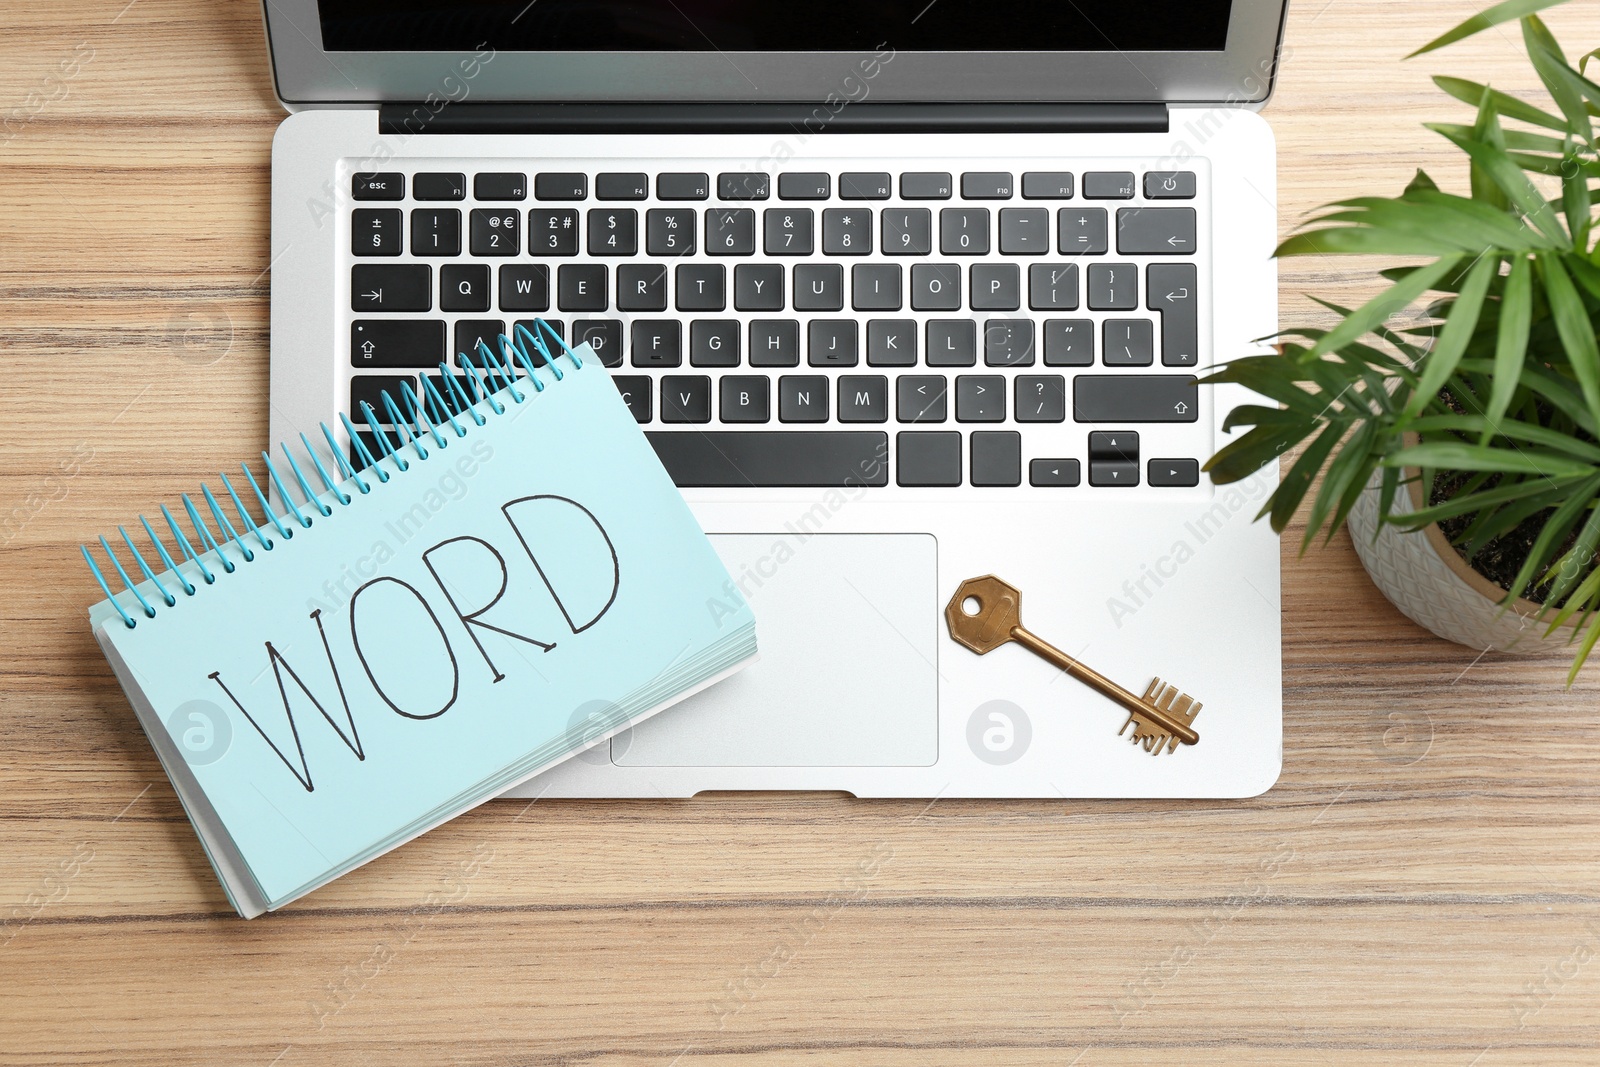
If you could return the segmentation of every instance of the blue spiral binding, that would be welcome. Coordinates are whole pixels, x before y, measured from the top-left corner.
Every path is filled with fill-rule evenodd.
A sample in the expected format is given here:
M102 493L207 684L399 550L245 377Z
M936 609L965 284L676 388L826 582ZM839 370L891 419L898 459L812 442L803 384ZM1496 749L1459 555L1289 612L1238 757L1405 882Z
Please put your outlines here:
M480 341L476 354L459 353L460 378L446 361L439 364L443 391L425 377L421 394L408 384L398 401L385 390L381 395L382 414L363 402L362 416L382 455L374 457L357 429L342 411L339 421L364 464L359 472L349 463L327 424L320 427L339 476L365 496L373 488L360 475L370 473L382 484L394 477L380 462L386 457L402 475L410 469L409 450L418 462L428 460L431 449L443 451L451 441L469 435L457 416L469 417L478 428L488 421L477 408L484 403L496 416L508 410L496 394L502 394L513 404L523 404L531 394L516 388L524 380L539 394L548 387L534 372L542 366L558 382L565 376L546 339L553 340L574 369L583 369L583 362L558 332L542 319L534 319L534 330L519 322L512 336L498 336L499 353ZM261 454L267 472L287 510L282 514L274 512L254 473L241 464L264 520L257 523L226 473L218 474L241 525L237 529L208 485L201 485L202 497L216 527L215 534L187 493L180 496L195 538L193 543L165 504L160 509L179 552L171 553L143 514L139 519L167 574L174 577L186 597L198 592L174 556L193 563L207 586L217 580L205 557L213 557L225 574L275 548L269 529L285 542L314 523L311 513L326 519L334 510L318 497L286 442L279 444L305 504L297 504L269 452ZM141 591L103 535L97 540L124 588L138 603L133 614L121 603L88 546L79 546L92 574L129 630L137 626L136 614L155 619L158 609ZM123 527L117 530L157 599L170 609L179 602ZM330 474L316 448L303 433L299 440L325 491L343 507L354 500ZM379 424L386 415L390 430ZM225 549L238 554L237 563Z

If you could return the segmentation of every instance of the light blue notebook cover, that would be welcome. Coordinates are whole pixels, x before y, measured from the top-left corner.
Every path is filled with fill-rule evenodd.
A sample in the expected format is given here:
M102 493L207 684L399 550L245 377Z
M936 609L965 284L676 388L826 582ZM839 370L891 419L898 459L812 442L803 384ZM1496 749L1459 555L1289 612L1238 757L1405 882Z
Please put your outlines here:
M541 390L525 375L360 472L309 498L294 489L315 479L279 466L281 494L299 508L276 524L241 525L234 491L217 497L238 532L193 560L172 549L164 568L90 610L93 630L153 742L235 907L247 918L287 902L737 669L756 656L754 624L722 565L594 354L585 346L533 371Z

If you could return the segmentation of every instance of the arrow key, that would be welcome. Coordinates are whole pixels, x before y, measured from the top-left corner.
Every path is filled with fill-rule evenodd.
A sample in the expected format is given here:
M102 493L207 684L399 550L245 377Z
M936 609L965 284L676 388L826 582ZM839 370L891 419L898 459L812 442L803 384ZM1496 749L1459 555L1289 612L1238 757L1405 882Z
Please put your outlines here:
M1199 485L1199 465L1197 459L1188 458L1184 459L1151 459L1147 467L1147 481L1151 487L1193 487Z
M1091 460L1089 466L1089 485L1100 487L1135 486L1139 485L1139 472L1137 463L1123 460Z
M1078 459L1057 459L1041 458L1031 460L1029 467L1029 484L1036 487L1077 487L1080 483L1080 464Z
M356 311L432 311L432 289L431 266L424 264L359 264L352 267L351 282L351 310Z

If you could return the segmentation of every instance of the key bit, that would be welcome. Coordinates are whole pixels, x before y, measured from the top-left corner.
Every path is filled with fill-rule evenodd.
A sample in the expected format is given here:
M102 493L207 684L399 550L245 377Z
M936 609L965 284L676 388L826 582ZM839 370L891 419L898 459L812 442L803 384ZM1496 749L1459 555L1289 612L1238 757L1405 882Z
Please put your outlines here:
M1129 739L1153 755L1175 751L1179 744L1194 745L1200 739L1191 725L1202 705L1156 677L1140 698L1028 631L1020 621L1020 591L993 575L966 580L960 585L944 611L950 638L981 656L1013 640L1125 708L1130 713L1118 736L1133 728Z

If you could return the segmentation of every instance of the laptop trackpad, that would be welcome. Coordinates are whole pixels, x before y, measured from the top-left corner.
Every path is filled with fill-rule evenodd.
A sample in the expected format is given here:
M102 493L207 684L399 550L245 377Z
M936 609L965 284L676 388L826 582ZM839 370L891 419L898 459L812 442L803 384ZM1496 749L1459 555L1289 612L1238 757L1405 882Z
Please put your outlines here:
M936 538L923 534L842 535L712 534L711 541L755 613L761 660L735 675L611 740L612 761L622 766L929 766L937 759L937 637Z

